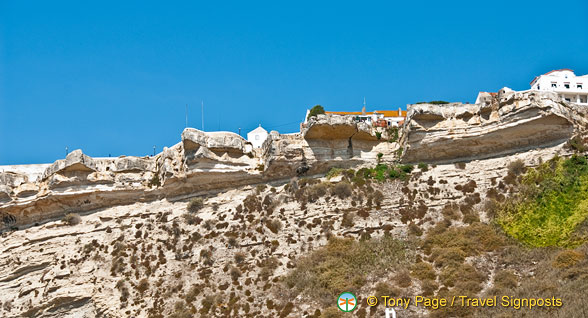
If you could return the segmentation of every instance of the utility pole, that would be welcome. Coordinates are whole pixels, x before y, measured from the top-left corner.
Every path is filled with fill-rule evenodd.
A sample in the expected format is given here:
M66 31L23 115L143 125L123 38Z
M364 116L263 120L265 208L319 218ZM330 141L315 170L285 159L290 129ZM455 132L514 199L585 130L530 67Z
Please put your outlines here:
M201 128L203 132L204 130L204 110L203 101L201 101L202 114L201 118L202 116L202 124Z

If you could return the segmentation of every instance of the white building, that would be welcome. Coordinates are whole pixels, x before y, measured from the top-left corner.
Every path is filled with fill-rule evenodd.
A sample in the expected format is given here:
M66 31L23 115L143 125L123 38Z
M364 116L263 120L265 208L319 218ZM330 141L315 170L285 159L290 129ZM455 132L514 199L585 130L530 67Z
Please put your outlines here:
M262 128L260 124L257 128L247 133L247 140L252 144L254 148L259 148L261 147L268 136L268 132L263 128Z
M572 70L568 69L561 69L559 70L554 70L534 78L530 84L532 90L549 91L554 91L561 97L568 102L583 104L588 104L588 75L576 76Z

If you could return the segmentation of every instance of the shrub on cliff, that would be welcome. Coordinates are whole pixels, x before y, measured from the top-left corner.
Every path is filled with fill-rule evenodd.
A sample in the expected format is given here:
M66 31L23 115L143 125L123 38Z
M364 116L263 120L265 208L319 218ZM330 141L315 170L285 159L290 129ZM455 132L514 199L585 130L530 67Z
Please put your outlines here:
M332 195L334 195L340 198L340 199L344 199L352 195L352 189L351 185L347 182L340 182L333 186L331 190L332 191Z
M296 268L285 277L283 281L288 289L292 289L295 293L303 293L315 299L325 305L329 305L342 290L356 292L364 285L368 274L376 276L386 274L390 267L406 265L407 261L407 251L411 250L402 242L389 235L384 235L383 237L357 241L351 238L331 238L327 245L298 260Z
M388 141L391 142L395 142L398 140L399 136L399 131L398 127L391 126L393 127L389 127L387 131L388 133L389 138Z
M188 212L192 213L196 213L197 212L204 206L204 202L202 198L194 198L188 203L187 208Z
M507 234L527 244L534 246L561 246L566 247L579 245L585 239L575 233L577 228L588 218L588 162L585 156L574 155L568 159L556 157L528 171L517 186L518 193L516 197L501 204L499 208L497 223L501 225Z
M519 159L515 161L509 163L507 167L508 171L508 173L517 176L525 172L526 170L525 163L521 160Z
M76 213L69 213L64 216L63 221L64 222L69 225L76 225L80 223L81 221L81 217Z
M406 173L411 173L414 168L414 166L410 164L403 164L405 165L401 165L400 164L399 169L402 171Z
M575 136L569 140L566 144L566 146L573 150L577 152L585 152L588 148L586 144L585 140L578 136Z
M309 119L312 117L314 117L320 114L325 114L325 112L324 108L320 105L314 105L316 106L312 107L308 115L307 119Z

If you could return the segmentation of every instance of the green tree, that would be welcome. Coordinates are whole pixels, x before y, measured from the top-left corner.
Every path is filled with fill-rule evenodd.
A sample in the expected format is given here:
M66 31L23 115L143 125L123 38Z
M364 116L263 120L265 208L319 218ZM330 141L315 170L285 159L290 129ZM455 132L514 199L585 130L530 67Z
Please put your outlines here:
M325 112L324 108L320 105L314 105L316 106L312 107L308 115L307 119L311 119L310 118L319 114L325 114Z

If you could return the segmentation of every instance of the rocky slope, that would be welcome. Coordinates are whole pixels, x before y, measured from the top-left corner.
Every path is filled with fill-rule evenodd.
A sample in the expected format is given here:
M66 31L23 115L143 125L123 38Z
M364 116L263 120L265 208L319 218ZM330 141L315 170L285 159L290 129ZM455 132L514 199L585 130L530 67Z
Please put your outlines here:
M484 105L413 106L401 137L403 157L387 131L376 131L340 116L317 116L297 135L280 135L274 132L261 149L255 149L238 135L227 133L206 133L191 128L183 131L182 142L153 157L90 158L77 150L48 167L39 178L12 172L0 173L2 199L0 208L5 226L0 243L0 317L304 317L328 317L328 305L285 283L294 270L301 268L300 257L321 250L333 236L367 240L388 234L396 239L414 244L447 221L453 229L488 223L492 218L485 206L489 195L509 196L514 190L507 166L514 161L530 168L555 156L572 153L566 143L570 136L584 132L586 118L577 107L531 94L504 94ZM507 268L519 279L532 276L537 267L505 265L494 250L465 257L465 264L485 275L478 294L489 292ZM365 168L374 167L381 152L381 162L438 162L434 165L419 165L405 177L382 182L364 176ZM407 269L391 265L378 277L368 275L357 291L360 297L376 293L382 282L392 282ZM411 271L412 281L402 285L401 295L427 294L431 280L420 280ZM406 251L407 262L437 264L433 255L418 247ZM403 317L418 317L430 311L413 307L403 312ZM356 315L378 314L363 303ZM345 168L331 178L321 176L332 167ZM492 153L479 144L494 135ZM434 282L446 288L440 267ZM76 212L82 217L71 215L61 221L65 213ZM487 106L491 109L488 119L484 118ZM473 116L464 121L466 111Z

